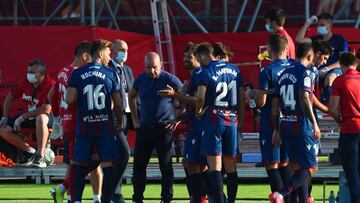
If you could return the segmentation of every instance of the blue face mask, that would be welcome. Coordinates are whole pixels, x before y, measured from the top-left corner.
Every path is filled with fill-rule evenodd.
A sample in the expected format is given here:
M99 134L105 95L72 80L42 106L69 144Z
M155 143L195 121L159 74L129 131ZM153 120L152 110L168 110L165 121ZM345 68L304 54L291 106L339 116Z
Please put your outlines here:
M272 27L268 24L266 24L265 27L268 32L273 33L273 31Z
M118 61L118 62L123 63L127 60L127 52L120 52L122 51L118 52L116 58Z
M326 35L329 31L327 27L325 26L318 26L317 28L317 32L321 35Z

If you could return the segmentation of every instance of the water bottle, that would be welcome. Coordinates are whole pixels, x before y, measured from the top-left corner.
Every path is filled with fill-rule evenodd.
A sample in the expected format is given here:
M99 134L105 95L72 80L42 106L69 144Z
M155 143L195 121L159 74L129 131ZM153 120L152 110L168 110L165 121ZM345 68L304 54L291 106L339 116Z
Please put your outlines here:
M249 107L252 109L256 107L256 103L253 97L251 97L250 99L249 97L248 104L249 102ZM244 88L246 88L246 94L248 94L251 90L252 92L250 85L248 85Z
M334 191L331 191L329 197L329 203L335 203L335 196Z

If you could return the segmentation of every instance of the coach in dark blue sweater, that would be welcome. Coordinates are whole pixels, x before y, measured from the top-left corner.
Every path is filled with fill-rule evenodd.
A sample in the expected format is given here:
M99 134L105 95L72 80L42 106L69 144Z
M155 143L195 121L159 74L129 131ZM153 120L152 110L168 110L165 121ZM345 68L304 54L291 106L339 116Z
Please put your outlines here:
M173 126L174 115L173 106L173 99L159 96L157 91L171 87L177 92L183 85L177 77L165 71L161 70L161 63L159 55L154 52L148 52L145 57L145 64L146 72L139 75L135 81L132 88L129 93L129 102L134 126L136 130L137 134L134 153L133 180L134 182L133 187L134 189L133 202L142 203L146 180L146 168L150 159L153 149L156 149L159 161L160 168L162 176L162 190L161 192L162 202L168 203L172 200L173 194L173 172L171 154L171 150L173 142L171 131ZM137 109L136 98L138 95L140 98L140 121L136 109Z

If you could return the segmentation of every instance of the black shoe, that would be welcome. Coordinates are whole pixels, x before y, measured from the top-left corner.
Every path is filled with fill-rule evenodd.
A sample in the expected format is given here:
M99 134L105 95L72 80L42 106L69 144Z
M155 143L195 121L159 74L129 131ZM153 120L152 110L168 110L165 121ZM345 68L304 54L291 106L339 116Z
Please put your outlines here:
M40 155L39 154L35 154L35 157L31 165L32 167L43 168L47 167L47 165L44 158Z
M22 157L19 164L21 166L30 166L33 162L35 158L35 153L23 152Z
M113 203L125 203L124 199L122 195L123 194L114 194L112 200Z

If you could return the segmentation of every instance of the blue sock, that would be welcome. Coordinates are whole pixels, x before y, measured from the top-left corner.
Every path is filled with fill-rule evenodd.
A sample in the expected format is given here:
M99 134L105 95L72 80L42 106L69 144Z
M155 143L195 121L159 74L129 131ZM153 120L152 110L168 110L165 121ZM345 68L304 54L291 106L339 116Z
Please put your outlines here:
M207 170L201 173L204 181L203 183L202 192L202 196L210 195L211 197L210 181L210 174L209 170Z
M282 188L283 184L279 171L279 169L270 169L265 171L267 172L269 178L270 188L271 186L271 191L274 192L278 191Z
M236 171L235 172L229 173L227 175L227 183L228 201L230 203L235 203L236 197L238 186L238 175Z
M85 177L86 177L88 173L88 169L84 167L78 165L74 165L74 185L73 189L74 193L74 198L76 198L72 201L81 201L83 192L85 185Z
M287 196L289 193L298 188L302 185L305 184L307 184L308 178L310 178L311 177L310 172L308 169L301 169L296 171L292 177L289 181L289 183L284 186L280 191L280 192L283 196Z
M104 203L109 203L113 194L115 190L114 177L114 170L112 166L108 167L106 167L102 168L103 172L103 184L102 189L101 202Z
M192 195L192 202L195 203L201 203L201 199L202 195L201 190L203 183L204 182L201 174L200 173L197 173L193 174L188 177L189 185L191 187Z
M223 179L221 171L211 171L210 174L210 181L212 194L214 199L215 203L224 203L223 190Z
M287 183L289 180L291 175L290 174L289 167L287 166L283 167L278 168L280 175L283 185ZM290 202L291 200L291 196L286 196L288 197L284 197L285 202Z
M307 203L308 193L308 184L306 183L300 186L300 187L296 189L299 200L300 203Z

